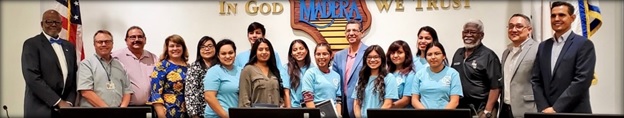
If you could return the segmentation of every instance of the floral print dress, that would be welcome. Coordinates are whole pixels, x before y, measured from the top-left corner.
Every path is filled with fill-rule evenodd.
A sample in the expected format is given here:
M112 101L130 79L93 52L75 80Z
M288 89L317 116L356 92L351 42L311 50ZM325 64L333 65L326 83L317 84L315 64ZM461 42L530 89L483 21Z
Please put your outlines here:
M157 63L151 76L152 79L150 84L151 86L149 102L153 104L160 103L165 107L166 117L169 118L178 118L185 117L186 113L184 95L184 82L186 77L187 69L188 67L174 64L165 59L161 63Z

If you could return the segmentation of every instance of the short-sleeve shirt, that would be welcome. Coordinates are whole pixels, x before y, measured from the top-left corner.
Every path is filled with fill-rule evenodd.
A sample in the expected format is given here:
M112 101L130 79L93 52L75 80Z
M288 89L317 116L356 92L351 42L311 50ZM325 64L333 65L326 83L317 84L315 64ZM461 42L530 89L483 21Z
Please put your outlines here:
M308 67L301 67L299 77L300 77L299 86L295 89L291 86L289 87L290 91L291 107L296 108L301 107L301 105L303 101L302 85L303 77L306 72L308 69ZM285 74L288 76L282 76L282 79L284 84L289 84L289 86L291 81L292 81L289 75L290 74ZM284 63L283 68L287 69L288 67L286 63L285 65ZM287 73L289 72L285 72Z
M370 108L381 108L382 105L384 100L381 100L378 93L374 91L375 84L374 80L378 77L376 76L370 76L367 83L364 94L364 98L361 102L361 117L365 118L366 116L367 118L367 110ZM392 74L387 74L384 79L385 87L385 94L383 98L386 99L398 99L398 94L397 90L398 86L397 82L395 78ZM352 93L352 97L353 99L357 99L357 90Z
M450 95L458 95L461 97L463 96L462 87L460 80L459 74L455 69L448 67L444 67L444 69L438 73L431 72L430 66L425 69L417 72L415 77L419 79L414 79L412 93L420 95L420 101L426 109L444 109L450 101Z
M313 102L316 103L321 102L327 100L331 100L335 101L337 97L341 96L340 77L340 75L336 72L330 69L330 73L325 73L321 71L318 67L315 67L308 69L302 79L302 91L308 91L313 93L314 94L314 98Z
M78 83L77 90L93 90L101 100L105 102L109 107L116 107L120 106L124 94L129 94L133 92L130 87L130 83L127 77L126 72L119 61L113 58L112 57L110 62L106 62L104 59L97 55L93 55L80 63L77 82ZM84 97L80 97L80 107L93 107ZM109 83L112 83L113 87L109 90L108 86Z
M502 71L500 62L498 57L493 51L482 44L476 46L474 50L470 56L464 59L466 48L459 48L453 56L452 67L457 70L461 79L463 90L465 97L463 98L469 98L486 101L489 94L490 89L495 88L500 88L501 86L500 80L502 77Z
M209 69L206 73L203 80L204 86L205 91L217 91L216 97L223 110L227 113L229 108L237 107L238 105L239 82L240 78L241 68L237 66L233 66L232 70L229 70L221 65L217 64ZM211 107L207 105L205 109L204 117L209 118L218 117L218 116Z
M412 82L415 77L416 71L410 71L410 72L406 74L402 74L398 72L394 72L393 75L398 85L397 89L398 95L398 99L400 99L404 96L411 96L412 94L411 90L412 86Z
M414 68L415 66L416 71L420 71L419 70L429 66L428 62L427 62L426 58L425 58L415 55L413 58Z
M150 75L152 74L154 67L158 63L158 57L154 54L144 49L141 56L137 57L127 48L123 48L113 52L112 55L113 57L118 59L123 65L128 74L128 78L131 83L131 87L134 92L131 97L130 105L146 105L147 102L150 95L150 88L151 88L150 84L151 80Z

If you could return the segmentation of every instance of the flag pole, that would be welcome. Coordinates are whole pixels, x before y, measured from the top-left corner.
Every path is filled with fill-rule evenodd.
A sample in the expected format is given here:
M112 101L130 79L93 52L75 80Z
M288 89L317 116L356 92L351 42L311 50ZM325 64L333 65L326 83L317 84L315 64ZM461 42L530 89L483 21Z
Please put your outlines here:
M71 30L71 18L72 18L71 14L72 16L71 11L71 0L67 0L67 4L68 8L67 13L67 30L66 34L67 34L66 40L71 41L69 40L71 35L70 36Z

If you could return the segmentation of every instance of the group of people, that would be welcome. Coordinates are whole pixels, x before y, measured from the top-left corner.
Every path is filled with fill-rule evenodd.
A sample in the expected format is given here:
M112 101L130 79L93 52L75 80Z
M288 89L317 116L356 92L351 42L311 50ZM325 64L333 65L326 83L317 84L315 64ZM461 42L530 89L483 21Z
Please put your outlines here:
M316 108L316 103L327 101L335 104L337 113L344 117L367 117L367 109L387 109L394 108L417 109L470 109L474 115L481 117L521 117L527 112L560 113L592 113L589 98L589 88L596 60L593 42L572 32L570 27L575 17L573 6L565 2L553 2L551 9L551 23L555 33L553 38L540 42L531 38L532 26L529 17L516 13L509 19L508 36L511 42L500 60L496 54L482 43L484 37L483 24L480 20L470 20L463 26L462 37L464 45L455 52L452 61L448 62L446 52L434 28L425 25L417 31L417 47L413 49L403 39L392 42L386 51L378 45L369 46L361 42L363 34L362 25L358 20L350 20L345 27L345 35L350 47L334 53L327 42L318 42L311 50L303 40L293 40L288 49L288 60L283 64L270 41L264 38L267 32L261 23L253 22L248 26L247 35L252 49L237 53L236 43L229 39L216 40L208 36L202 37L198 42L196 60L189 62L188 48L183 38L174 34L165 39L162 55L158 56L144 49L146 35L140 27L134 25L128 29L124 38L127 47L112 52L114 36L107 30L98 30L93 37L96 55L86 55L83 61L77 63L75 47L69 42L58 37L61 27L61 17L57 11L49 10L44 13L41 23L43 33L24 41L22 57L22 69L26 85L24 108L24 117L59 117L58 108L71 107L117 107L152 106L155 115L159 117L175 118L184 117L228 117L228 108L242 107Z

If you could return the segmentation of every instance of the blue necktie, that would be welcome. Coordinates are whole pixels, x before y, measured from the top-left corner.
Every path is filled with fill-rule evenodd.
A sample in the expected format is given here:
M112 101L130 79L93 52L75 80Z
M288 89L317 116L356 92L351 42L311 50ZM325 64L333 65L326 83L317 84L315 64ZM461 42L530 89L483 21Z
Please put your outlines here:
M52 44L56 43L60 45L62 44L62 43L61 39L50 38L50 43Z

